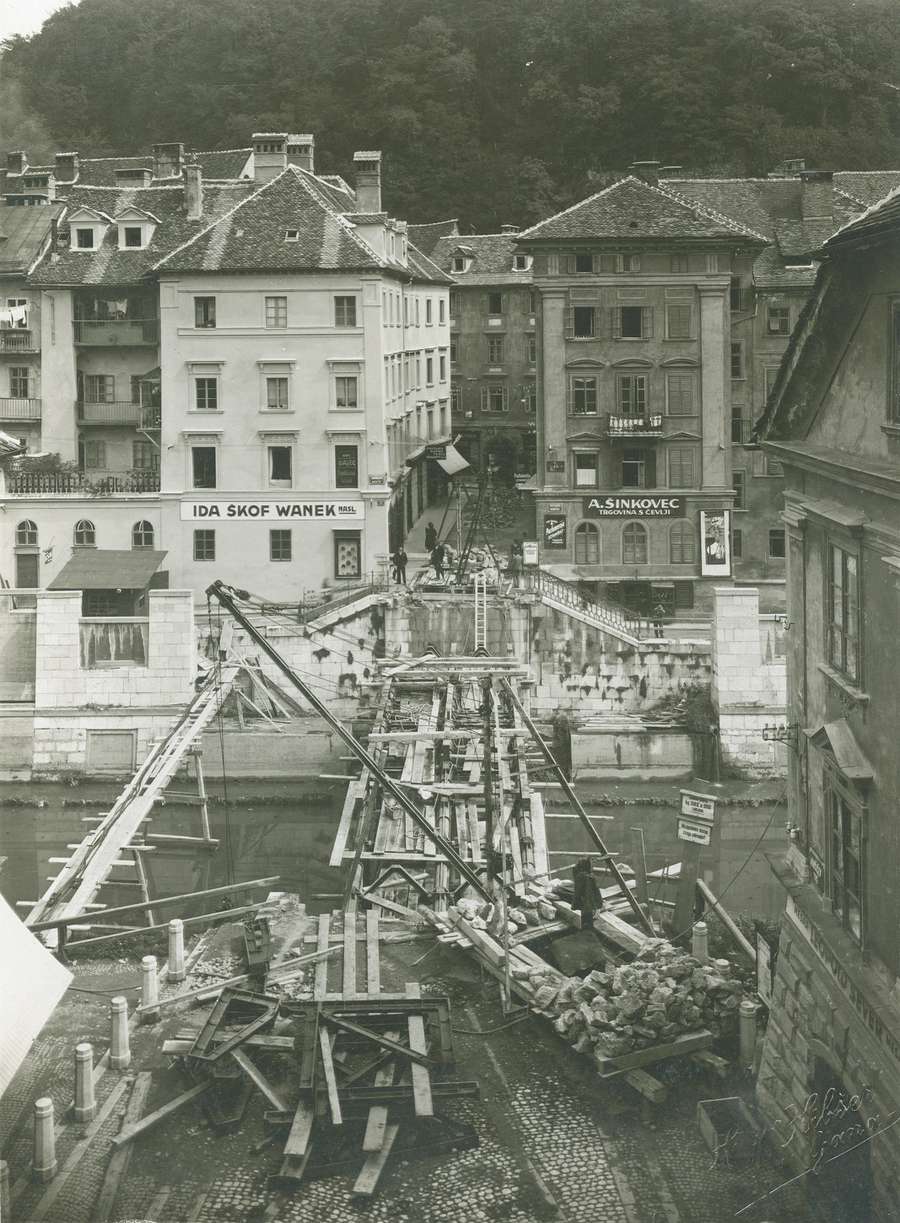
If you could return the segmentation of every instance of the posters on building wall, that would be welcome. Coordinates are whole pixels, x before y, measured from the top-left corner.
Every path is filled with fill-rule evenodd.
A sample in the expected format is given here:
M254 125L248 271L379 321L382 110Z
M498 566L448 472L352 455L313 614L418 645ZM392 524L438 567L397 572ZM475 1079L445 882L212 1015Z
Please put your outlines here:
M730 575L731 565L730 512L725 509L715 511L700 511L701 535L701 572L703 576L716 576L725 577Z
M543 543L544 549L551 549L564 550L567 546L567 520L565 516L553 515L545 515L543 521Z

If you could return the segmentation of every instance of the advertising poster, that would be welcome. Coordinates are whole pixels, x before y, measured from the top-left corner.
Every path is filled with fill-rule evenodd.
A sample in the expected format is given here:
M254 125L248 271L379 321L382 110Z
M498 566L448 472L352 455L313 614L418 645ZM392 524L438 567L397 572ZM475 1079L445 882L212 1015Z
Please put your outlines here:
M729 576L731 567L730 524L730 512L726 510L701 511L700 517L702 546L701 557L701 572L703 576Z
M567 520L565 516L545 515L543 521L543 543L544 549L551 549L564 550L567 546Z

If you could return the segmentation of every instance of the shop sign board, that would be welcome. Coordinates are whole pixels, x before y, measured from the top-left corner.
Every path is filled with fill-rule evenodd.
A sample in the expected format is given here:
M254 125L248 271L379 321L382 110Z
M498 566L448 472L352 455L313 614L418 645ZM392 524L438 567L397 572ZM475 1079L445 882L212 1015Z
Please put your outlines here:
M183 501L180 506L180 517L182 521L219 523L262 520L270 522L311 520L328 521L362 521L365 516L364 502L358 501L269 500L256 499L236 501Z
M583 516L604 517L659 518L685 517L687 499L683 496L608 493L599 493L583 499Z
M447 448L446 444L426 445L425 452L426 459L443 460L447 458Z
M543 521L543 545L545 549L553 549L564 550L567 546L567 520L565 516L545 515Z
M523 557L523 563L527 565L536 565L539 563L538 546L538 541L523 541L522 545Z
M715 818L717 797L683 789L680 790L681 798L681 814L696 820L703 820L712 823Z
M710 824L689 819L679 816L677 820L677 839L699 845L710 845L712 828Z
M548 460L546 463L546 471L552 473L564 473L566 469L566 465L564 460Z

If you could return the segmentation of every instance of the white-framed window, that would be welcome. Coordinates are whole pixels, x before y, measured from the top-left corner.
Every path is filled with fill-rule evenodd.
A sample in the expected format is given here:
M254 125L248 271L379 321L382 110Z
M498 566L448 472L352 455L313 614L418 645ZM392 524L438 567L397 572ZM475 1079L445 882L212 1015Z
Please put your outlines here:
M530 269L532 265L532 257L526 254L516 253L514 256L513 266L515 271L526 271Z
M194 326L199 329L214 329L216 325L216 296L203 295L194 297Z
M79 378L82 401L86 403L97 403L114 402L116 393L114 375L98 374L84 374Z
M621 462L621 486L629 488L650 488L655 486L656 480L655 470L656 462L655 450L651 448L635 448L623 448Z
M91 547L96 546L96 530L93 522L87 519L83 519L76 522L74 529L73 536L74 545L80 547Z
M442 297L438 299L438 318L439 324L444 324L446 321L446 299Z
M571 394L572 414L579 416L592 416L598 413L598 380L596 376L576 376L571 378Z
M497 365L502 364L504 357L504 336L488 336L488 363L492 365Z
M339 295L334 297L334 309L335 327L357 327L357 306L356 297L352 295Z
M74 247L78 250L93 250L95 247L95 232L94 227L79 226L74 229Z
M335 375L335 405L338 410L355 410L359 407L358 392L358 384L359 380L357 375Z
M647 376L643 374L618 374L616 378L616 397L619 415L630 417L645 417L648 411L647 394Z
M425 325L432 325L433 321L433 304L432 299L429 297L425 299Z
M509 411L508 388L505 383L491 383L481 387L481 412L494 414Z
M193 534L193 559L198 562L215 561L216 557L216 534L214 529L194 529Z
M150 441L144 441L132 440L132 468L141 471L159 471L159 448Z
M215 489L217 485L217 448L213 445L192 445L191 450L191 460L192 488L197 489Z
M29 367L11 366L9 372L10 397L16 399L27 399L31 397L31 371Z
M292 558L292 534L291 529L271 529L269 533L270 549L270 561L277 562L290 562Z
M426 385L431 387L434 383L434 358L431 356L426 356L425 363Z
M627 565L646 565L648 560L648 542L647 531L643 524L635 521L624 525L622 536L622 564Z
M355 443L342 443L334 444L334 456L335 488L340 489L357 489L359 485L359 446Z
M38 543L38 528L36 523L32 520L25 519L19 522L16 527L15 536L15 542L17 547L37 547Z
M446 381L447 375L447 354L442 350L439 354L439 381L442 383Z
M594 488L599 486L599 453L595 451L575 451L573 457L574 485L578 488L588 487Z
M152 524L146 520L140 520L133 525L132 530L132 549L154 548L155 534Z
M334 531L334 575L336 580L351 580L362 576L361 532L357 531Z
M289 394L289 377L282 375L269 376L265 377L266 387L266 409L273 411L286 411L290 409Z
M293 449L290 445L282 444L273 444L267 446L267 477L269 486L279 488L291 488L293 484Z
M107 466L106 449L106 442L102 440L88 439L79 439L79 452L80 466L85 470L105 470Z
M143 228L139 225L123 225L120 229L120 248L131 249L140 249L144 246L143 237Z
M788 336L790 332L790 311L789 306L769 304L767 308L767 318L766 329L768 334L773 335Z
M287 297L282 295L267 296L265 298L265 326L269 329L283 329L287 327Z
M219 407L219 380L217 375L194 376L194 407L196 411L216 411Z
M574 560L576 564L598 564L600 557L600 534L596 524L589 522L582 522L576 528L574 534Z

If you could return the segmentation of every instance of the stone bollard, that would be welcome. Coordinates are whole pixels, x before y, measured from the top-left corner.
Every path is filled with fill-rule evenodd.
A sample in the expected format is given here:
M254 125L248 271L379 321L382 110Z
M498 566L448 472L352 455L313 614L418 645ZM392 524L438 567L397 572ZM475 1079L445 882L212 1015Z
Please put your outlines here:
M693 924L692 933L692 956L702 963L706 963L709 959L708 946L708 928L706 923L701 920Z
M92 1120L96 1111L93 1075L93 1047L89 1042L78 1043L75 1049L75 1070L74 1119L79 1122L88 1122Z
M739 1012L739 1026L740 1058L741 1066L745 1068L752 1067L754 1062L757 1033L756 1017L757 1013L757 1004L751 1000L745 999L740 1003Z
M0 1220L3 1223L11 1223L10 1177L9 1172L9 1166L6 1160L0 1160Z
M119 996L111 999L110 1006L111 1035L110 1040L110 1065L113 1069L124 1070L129 1067L131 1060L128 1018L128 1007L127 1000L123 997Z
M52 1180L57 1170L57 1161L55 1151L54 1106L50 1097L43 1097L34 1102L34 1142L32 1166L32 1175L34 1180L40 1183L46 1183Z
M158 1022L160 1017L160 1012L158 1007L159 995L156 957L151 954L142 958L141 964L142 978L142 990L140 1020L141 1024L152 1024Z
M185 978L184 937L184 925L181 919L174 918L169 922L168 931L168 981L175 983L182 982Z

